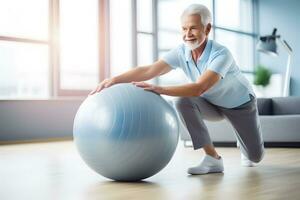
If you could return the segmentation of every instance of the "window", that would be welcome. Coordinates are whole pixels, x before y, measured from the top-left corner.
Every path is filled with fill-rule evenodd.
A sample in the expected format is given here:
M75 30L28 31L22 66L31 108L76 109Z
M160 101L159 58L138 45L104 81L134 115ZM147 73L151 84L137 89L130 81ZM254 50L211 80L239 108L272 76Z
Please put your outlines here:
M153 63L155 59L155 48L156 40L155 42L156 35L154 31L154 7L153 0L126 0L122 1L116 0L111 0L110 3L110 52L110 76L115 76L138 65L145 65Z
M138 51L137 52L137 65L141 66L142 65L152 64L154 60L153 51L153 36L150 34L138 33L137 38L137 42L138 46L137 47Z
M110 12L110 24L109 22L110 28L110 76L114 76L123 72L129 69L133 66L133 55L132 51L133 47L132 42L133 27L132 20L132 0L109 0Z
M98 30L99 25L98 14L98 0L91 0L87 1L83 0L60 0L59 11L60 9L59 33L60 37L59 78L60 78L59 85L60 90L90 90L96 86L99 81L99 55L98 47L99 49Z
M230 0L226 1L220 0L215 0L215 9L214 13L215 21L215 40L229 48L241 70L244 71L253 71L254 65L254 58L255 38L253 18L253 1L249 0Z
M29 38L39 40L48 40L48 24L49 4L48 0L28 0L24 1L18 0L0 0L0 36L6 36L18 38Z
M137 21L137 32L136 30L137 36L137 65L145 65L153 63L154 59L154 33L155 35L153 28L153 1L151 0L137 0L137 9L137 13L136 17Z
M215 35L216 41L227 47L231 52L236 62L242 71L250 71L253 69L254 65L254 50L253 52L254 39L253 37L248 35L249 34L243 34L224 30L216 28L215 31Z
M48 28L48 0L29 0L27 1L12 0L8 1L0 1L0 98L10 99L15 98L47 98L49 95L49 81L48 83L49 72L48 55L49 51Z
M226 0L228 1L220 0L215 0L215 9L214 13L215 17L215 23L217 27L221 27L239 31L252 33L253 32L252 7L252 1L250 0Z
M0 5L0 98L23 98L47 98L60 95L86 95L99 81L99 77L103 76L100 72L99 61L100 63L99 49L100 43L99 36L100 18L99 3L103 4L104 0L28 0L24 1L18 0L1 0Z
M49 95L49 88L48 77L49 73L48 62L48 45L23 42L0 41L0 94L1 98L11 99L14 98L47 98Z

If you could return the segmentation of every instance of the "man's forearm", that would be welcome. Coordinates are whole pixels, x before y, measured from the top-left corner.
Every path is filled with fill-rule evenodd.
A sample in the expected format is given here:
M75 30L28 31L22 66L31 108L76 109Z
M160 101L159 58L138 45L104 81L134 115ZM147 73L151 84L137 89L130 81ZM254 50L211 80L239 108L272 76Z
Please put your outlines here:
M204 94L205 90L200 84L196 83L190 83L192 84L187 84L179 86L168 86L162 87L162 94L172 96L182 96L189 97L200 96L203 92Z
M120 75L113 77L115 83L126 83L134 81L145 81L150 79L153 78L148 72L149 67L147 66L140 66L142 67L137 67L130 70Z

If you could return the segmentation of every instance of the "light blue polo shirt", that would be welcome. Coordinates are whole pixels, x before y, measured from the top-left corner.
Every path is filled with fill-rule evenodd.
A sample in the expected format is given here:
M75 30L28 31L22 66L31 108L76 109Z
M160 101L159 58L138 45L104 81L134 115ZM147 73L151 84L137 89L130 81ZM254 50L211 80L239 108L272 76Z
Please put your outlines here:
M223 107L228 108L232 108L237 107L249 101L250 101L250 94L255 96L251 86L247 79L244 77L231 54L229 50L225 47L212 40L208 40L204 50L202 54L198 59L196 65L192 58L191 50L182 44L166 53L162 58L166 63L170 65L173 69L178 68L182 69L191 82L196 82L199 77L208 69L217 73L221 76L220 80L208 90L200 96L207 100L211 103Z

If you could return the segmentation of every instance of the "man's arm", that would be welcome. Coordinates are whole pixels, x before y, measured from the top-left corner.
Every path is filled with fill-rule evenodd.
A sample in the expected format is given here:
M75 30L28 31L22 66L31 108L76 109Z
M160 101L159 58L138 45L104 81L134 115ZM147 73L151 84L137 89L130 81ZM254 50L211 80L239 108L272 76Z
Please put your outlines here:
M142 66L134 68L120 75L116 76L112 78L106 79L100 83L98 85L94 90L90 92L90 95L95 94L93 93L99 92L103 89L111 86L118 83L126 83L136 81L145 81L153 78L157 76L162 75L168 72L172 69L167 63L162 60L157 61L151 65L146 66Z
M217 73L213 71L209 70L208 70L202 75L201 75L195 83L186 84L178 86L167 86L163 87L157 86L142 82L138 82L134 83L136 85L145 89L146 90L150 90L155 92L161 94L172 96L184 96L186 97L199 96L209 89L210 88L220 80L221 76Z
M163 94L171 96L187 96L185 97L194 96L199 96L205 92L220 80L220 75L213 71L209 70L207 70L201 75L195 83L186 84L181 86L177 86L163 87Z
M149 80L157 76L159 76L171 71L172 68L165 62L163 60L159 60L157 61L151 65L146 66L142 66L134 68L122 74L112 78L113 79L115 83L126 83L136 81L144 81Z

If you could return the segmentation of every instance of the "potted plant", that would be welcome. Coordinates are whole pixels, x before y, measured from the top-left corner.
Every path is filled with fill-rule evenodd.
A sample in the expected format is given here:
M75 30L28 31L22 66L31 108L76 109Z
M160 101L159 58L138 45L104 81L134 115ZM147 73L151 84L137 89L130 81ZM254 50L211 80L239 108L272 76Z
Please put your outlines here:
M270 83L270 78L272 74L270 70L265 67L261 65L259 65L256 69L254 73L254 83L255 85L259 85L265 87Z
M272 74L270 70L265 67L261 65L260 65L258 66L257 66L255 71L254 72L254 85L259 86L257 87L258 89L264 97L265 95L265 87L270 83L270 79Z

